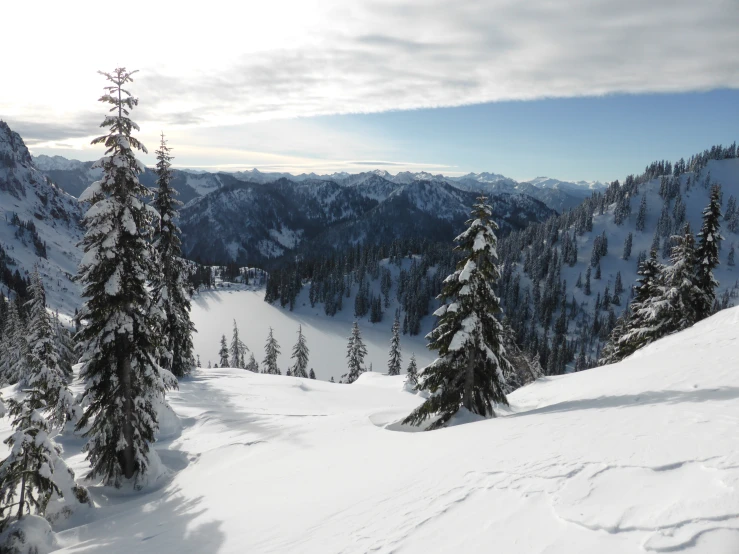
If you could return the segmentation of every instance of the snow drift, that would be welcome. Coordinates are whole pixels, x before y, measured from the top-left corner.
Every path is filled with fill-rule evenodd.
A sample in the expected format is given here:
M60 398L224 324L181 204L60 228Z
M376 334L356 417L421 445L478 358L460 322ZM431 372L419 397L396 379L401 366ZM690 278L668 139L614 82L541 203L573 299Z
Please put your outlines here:
M739 551L739 384L738 359L739 308L722 312L681 333L659 341L621 363L575 374L543 379L510 395L511 408L500 417L432 432L396 432L394 424L422 401L403 389L403 378L366 373L353 385L252 373L236 369L201 370L169 397L182 425L181 433L173 423L157 445L158 455L173 475L143 495L89 485L96 508L86 522L56 534L62 552L140 553L343 552L504 552L508 554L679 552L727 554ZM80 477L87 469L77 439L64 440L66 460Z

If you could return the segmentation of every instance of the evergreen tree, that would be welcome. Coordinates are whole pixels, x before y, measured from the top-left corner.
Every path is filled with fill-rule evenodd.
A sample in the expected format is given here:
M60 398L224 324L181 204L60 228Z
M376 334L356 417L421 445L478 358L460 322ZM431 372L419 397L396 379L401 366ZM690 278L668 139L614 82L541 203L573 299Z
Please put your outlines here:
M54 330L45 305L45 293L42 281L37 269L33 270L29 290L31 298L27 303L29 318L28 350L26 364L28 386L38 390L49 420L50 424L61 428L67 420L77 422L82 414L66 384L66 376L62 367Z
M27 390L25 397L19 401L12 399L8 400L14 431L4 442L10 448L10 453L0 464L0 531L11 521L12 511L17 507L16 517L19 521L25 514L35 513L43 516L47 504L54 493L61 496L62 492L54 480L54 471L62 449L50 438L51 426L42 413L44 405L43 396L39 389Z
M704 209L702 227L698 235L698 246L696 250L695 268L696 276L696 284L699 290L696 299L696 320L704 319L711 314L716 298L716 288L718 284L714 276L713 272L719 264L719 256L720 242L723 238L720 233L721 210L720 195L720 190L718 186L714 185L711 190L709 205Z
M234 318L233 323L233 327L232 340L229 348L230 362L231 367L245 369L244 357L245 353L248 349L244 342L240 339L237 324Z
M71 381L73 377L73 366L77 361L74 342L72 334L63 326L60 320L58 311L57 311L52 322L56 344L59 356L59 362L65 378L67 382Z
M281 351L276 339L273 337L273 330L270 326L269 333L265 347L265 357L262 363L264 369L263 372L267 374L273 374L280 375L281 372L277 365L277 357Z
M486 198L481 195L473 208L471 219L466 222L468 228L455 239L456 249L463 254L455 272L445 279L443 288L439 297L443 305L434 313L439 319L436 327L427 337L430 342L429 348L438 351L439 357L424 370L417 388L430 392L431 396L403 422L417 425L436 414L438 418L428 429L443 427L463 407L471 412L485 416L494 416L493 403L507 404L504 374L511 369L503 347L503 328L495 316L500 312L499 301L492 288L500 277L497 261L496 223L491 219L491 208L486 203Z
M229 351L225 335L223 334L220 342L219 359L219 366L222 368L229 366Z
M298 333L298 339L293 349L291 358L295 360L292 370L292 375L296 377L307 378L308 376L306 369L308 364L309 356L309 350L304 336L302 332L302 325L300 325Z
M418 372L417 363L416 359L415 354L412 354L410 360L407 370L407 383L415 388L418 384Z
M672 237L675 244L672 250L672 265L664 267L658 265L653 251L650 265L644 268L650 274L644 277L637 288L631 321L620 342L624 343L623 348L628 354L655 340L693 325L697 320L695 297L699 291L695 281L694 271L695 245L693 234L686 223L683 235ZM655 277L651 274L655 268L660 268L659 274Z
M694 262L696 255L694 237L688 224L686 224L683 235L673 237L674 246L672 250L671 265L664 268L661 279L660 293L648 308L654 315L656 339L692 326L698 319L698 307L696 299L701 293L694 274Z
M313 368L311 368L309 372L309 378L314 380L316 379L316 375Z
M631 232L630 232L625 240L624 245L622 257L623 260L629 260L631 254L633 242L633 236Z
M333 376L332 375L329 381L329 382L334 383L335 383L335 380Z
M27 346L25 343L25 326L22 321L16 303L11 301L8 304L6 319L3 331L2 340L0 340L0 381L3 385L18 383L21 379L25 370L25 365Z
M347 377L347 383L351 384L358 379L361 373L365 372L364 363L364 359L367 354L367 350L362 340L360 330L357 322L355 321L352 328L352 333L348 340L349 340L347 347L348 372L341 377Z
M402 362L400 340L400 322L397 314L392 327L392 333L391 342L388 365L388 375L399 375L400 373Z
M158 365L157 349L161 342L161 314L154 304L147 284L158 270L150 243L153 228L152 213L142 200L149 196L149 190L137 180L143 167L135 158L133 149L147 150L131 133L137 127L128 116L130 111L139 102L122 87L133 79L124 67L103 75L111 82L100 100L112 106L101 126L109 128L109 133L93 140L93 144L104 143L107 154L96 164L103 169L102 179L94 183L81 195L80 200L91 202L83 221L87 229L82 243L85 253L79 271L85 303L76 320L84 324L78 334L82 366L80 375L85 384L84 397L87 407L77 426L89 440L84 449L92 466L90 477L103 477L104 483L119 487L125 479L134 479L136 487L147 471L149 450L157 429L157 405L163 400L166 388L176 387L176 380L172 374Z
M587 297L591 295L591 270L590 266L588 266L586 272L586 278L584 288L584 293Z
M180 229L175 223L179 215L177 208L183 204L174 198L178 193L171 185L171 162L173 158L162 133L160 147L156 152L157 191L154 201L154 206L159 214L159 224L155 234L154 246L157 256L158 272L155 272L153 286L155 300L164 312L164 320L162 324L163 349L164 353L160 363L179 378L190 373L195 365L193 350L192 333L196 331L190 319L191 304L186 288L187 272L181 257Z
M647 202L646 192L642 194L638 213L635 226L637 231L643 232L645 230L646 222Z
M253 353L251 353L249 362L246 364L246 368L245 369L255 373L259 373L259 368L258 363L255 359L255 357Z
M733 244L732 243L727 259L727 265L731 267L735 267L735 248Z

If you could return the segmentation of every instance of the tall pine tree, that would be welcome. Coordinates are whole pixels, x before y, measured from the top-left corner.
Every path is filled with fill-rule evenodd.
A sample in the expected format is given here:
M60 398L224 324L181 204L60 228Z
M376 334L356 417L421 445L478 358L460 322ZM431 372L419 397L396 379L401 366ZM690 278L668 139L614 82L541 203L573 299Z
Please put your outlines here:
M402 362L400 340L400 322L396 314L396 316L392 328L392 332L391 341L388 364L388 375L399 375L400 373Z
M493 403L507 404L504 374L511 370L503 345L503 328L497 318L500 311L499 300L493 289L500 276L497 260L497 239L495 233L497 225L493 220L490 206L486 204L486 198L481 195L473 208L471 219L466 222L468 228L455 239L456 249L463 255L455 272L445 279L443 288L439 297L443 305L434 313L439 319L436 327L427 337L430 349L438 351L439 357L423 370L418 388L431 393L429 398L405 419L404 423L419 425L428 418L438 416L428 429L442 428L462 407L475 414L494 417Z
M91 465L90 476L102 478L105 483L119 487L125 479L133 479L136 487L147 472L150 446L157 430L157 405L162 401L167 388L176 387L176 380L172 374L158 365L157 348L161 343L161 311L154 310L148 283L158 270L150 243L153 229L153 216L144 201L151 193L137 179L144 166L134 158L134 148L146 152L145 148L131 133L139 128L129 117L129 111L139 102L124 88L133 74L122 67L103 74L110 83L100 101L113 107L100 126L109 128L107 134L94 139L92 143L106 145L106 155L95 165L103 170L102 180L93 183L79 198L91 204L84 218L86 231L82 244L85 254L79 268L79 280L83 285L84 304L77 316L77 322L82 325L78 335L82 366L80 374L85 386L86 409L77 426L89 440L84 448Z
M298 333L298 339L295 345L294 345L291 358L295 360L295 362L292 368L292 375L296 377L306 378L308 377L307 368L309 357L309 350L304 336L302 332L302 325L300 325Z
M240 338L237 324L234 318L233 325L233 330L232 339L229 350L230 358L230 367L245 369L246 367L245 358L245 354L249 349Z
M225 335L223 334L220 342L219 359L219 366L222 368L229 366L229 351Z
M346 374L342 375L342 379L346 377L346 382L350 384L357 380L362 373L366 371L364 364L364 359L367 354L367 350L362 339L358 323L355 321L352 328L352 332L349 338L347 348L348 370Z
M156 151L157 161L156 167L157 179L157 188L154 205L160 217L154 243L160 273L155 273L153 289L157 292L155 300L159 303L164 313L164 320L162 326L163 348L166 354L161 358L162 365L168 368L178 378L190 373L195 365L193 350L192 333L196 331L190 319L191 304L186 287L187 275L181 255L180 230L175 222L179 215L177 208L183 204L174 198L178 193L171 185L172 176L171 167L172 154L162 133L159 149Z
M719 264L719 256L720 242L723 238L720 233L721 210L720 189L716 184L711 189L709 205L704 209L702 227L698 235L698 243L695 260L696 284L699 290L696 299L696 320L704 319L711 314L716 298L716 290L718 283L715 278L713 272Z
M277 364L277 357L281 351L278 343L273 334L273 330L270 326L269 333L265 347L265 357L262 363L264 373L280 375L281 372Z
M82 415L73 395L66 385L66 377L62 364L55 332L45 304L45 293L42 281L37 269L33 270L29 290L31 299L27 302L29 317L28 353L26 362L28 387L40 390L50 424L60 428L68 420L76 423Z

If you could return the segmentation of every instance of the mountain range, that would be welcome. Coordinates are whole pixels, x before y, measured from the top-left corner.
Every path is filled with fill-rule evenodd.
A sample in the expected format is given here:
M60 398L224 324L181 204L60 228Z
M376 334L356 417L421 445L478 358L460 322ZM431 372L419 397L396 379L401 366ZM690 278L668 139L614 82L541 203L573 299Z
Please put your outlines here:
M423 173L391 175L376 171L356 175L336 174L332 179L309 176L282 176L270 182L262 173L212 173L175 170L173 184L185 203L180 218L185 256L213 263L237 262L242 265L266 265L278 257L329 248L340 248L363 241L378 243L411 237L447 241L460 231L479 190L461 186L474 180L452 182ZM0 124L0 214L6 221L0 228L0 257L6 270L2 282L12 289L16 273L21 280L37 265L47 286L50 305L71 314L79 302L80 287L72 280L82 254L78 246L83 232L81 222L84 206L75 198L100 176L100 170L92 168L92 163L47 156L32 157L20 136L4 123ZM516 190L516 183L495 180L488 174L479 176L480 189L488 189L502 235L555 215L555 211L534 197ZM139 178L148 187L155 186L156 174L149 168ZM501 191L489 187L510 187Z
M395 185L405 185L420 181L448 184L462 190L478 193L494 194L498 193L525 194L541 201L552 209L561 212L578 205L594 191L604 190L606 185L600 182L573 182L544 177L522 182L494 173L470 173L460 176L448 176L423 172L400 172L394 175L384 170L375 170L354 174L343 172L328 174L304 173L296 175L288 173L262 172L257 169L233 172L213 172L175 169L173 186L180 192L180 200L186 203L199 196L203 196L220 188L236 182L246 182L256 184L269 184L282 180L298 183L324 181L331 181L343 186L355 186L362 185L379 177ZM58 156L39 155L33 158L35 166L66 191L77 197L88 185L99 177L101 171L91 169L93 162L83 162ZM157 178L152 170L147 168L140 180L147 186L153 186Z

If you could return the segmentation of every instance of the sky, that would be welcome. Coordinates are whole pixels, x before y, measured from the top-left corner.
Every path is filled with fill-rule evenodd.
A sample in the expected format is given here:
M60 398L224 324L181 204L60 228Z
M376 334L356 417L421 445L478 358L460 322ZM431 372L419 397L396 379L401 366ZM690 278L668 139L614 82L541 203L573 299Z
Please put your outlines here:
M140 139L154 152L160 131L166 133L179 167L324 173L373 169L428 171L450 175L488 171L523 180L543 175L572 180L610 180L637 172L654 159L686 157L717 143L732 143L739 132L739 3L734 0L571 0L562 3L549 0L340 0L211 1L197 4L131 0L124 3L35 1L4 6L4 39L6 54L0 58L0 117L23 136L33 153L89 160L102 156L101 148L89 146L106 111L97 101L105 82L96 72L121 66L139 70L129 90L141 100L131 117L141 126ZM152 153L141 157L151 164Z

